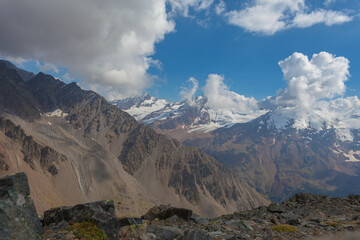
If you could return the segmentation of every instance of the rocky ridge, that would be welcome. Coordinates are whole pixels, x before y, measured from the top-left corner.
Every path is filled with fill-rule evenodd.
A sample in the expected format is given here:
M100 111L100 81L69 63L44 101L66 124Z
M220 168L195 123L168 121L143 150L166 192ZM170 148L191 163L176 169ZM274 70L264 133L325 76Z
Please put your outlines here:
M14 141L18 143L21 147L21 151L24 157L23 160L25 162L34 170L36 170L35 161L43 170L47 171L52 175L56 175L58 172L58 165L60 161L67 161L67 157L57 152L52 148L48 146L43 146L38 143L34 140L32 136L26 135L23 129L19 125L17 126L11 121L0 116L0 131L4 132L5 135ZM4 162L2 165L3 170L9 171L9 166ZM2 161L5 158L3 154L1 154Z
M241 209L247 209L269 203L267 199L253 189L244 181L214 159L200 150L192 147L187 147L175 140L157 133L153 129L139 123L127 113L120 110L93 91L85 91L74 83L67 84L46 74L40 73L25 82L15 69L9 68L5 63L0 63L0 85L9 86L6 90L0 87L0 97L11 99L13 103L19 102L24 108L19 112L16 105L5 102L0 102L5 107L0 110L4 127L0 129L0 152L4 157L2 166L9 171L0 171L1 175L23 170L29 175L30 183L47 184L52 193L46 196L42 191L46 186L38 187L35 202L37 207L46 208L67 204L74 204L108 198L116 199L116 208L123 211L128 209L135 204L144 205L137 208L143 211L151 205L171 202L175 206L190 208L199 213L209 216L215 216ZM19 159L23 159L30 168L25 167ZM41 166L37 168L35 162L39 162ZM51 174L43 174L44 169Z
M271 240L300 239L308 240L313 239L358 239L360 232L360 195L351 195L345 198L335 198L322 195L306 194L299 193L282 203L274 203L266 206L209 219L198 215L187 209L163 205L151 208L146 214L140 217L130 217L116 218L115 213L114 201L106 200L77 205L72 207L58 207L46 211L40 221L30 197L26 174L21 173L0 179L0 227L0 238L5 240L12 239L63 239L155 239L167 240L180 239L186 240L235 239L248 240L253 239L258 240L267 239Z

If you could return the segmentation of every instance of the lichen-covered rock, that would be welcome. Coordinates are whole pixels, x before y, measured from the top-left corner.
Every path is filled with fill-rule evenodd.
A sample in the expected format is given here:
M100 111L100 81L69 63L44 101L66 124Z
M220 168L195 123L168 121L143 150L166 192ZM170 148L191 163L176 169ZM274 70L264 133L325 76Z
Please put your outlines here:
M72 225L74 223L91 222L97 225L100 229L104 231L109 239L119 239L118 231L121 227L136 224L141 224L143 219L135 218L122 218L120 219L115 217L115 213L114 202L111 200L105 200L103 201L93 202L84 204L80 204L73 207L62 207L54 208L44 212L44 217L42 223L46 230L56 231L65 228L60 226Z
M35 207L31 198L30 197L30 191L26 175L23 173L19 173L14 175L5 177L0 179L0 239L4 240L29 239L41 239L40 236L43 231Z

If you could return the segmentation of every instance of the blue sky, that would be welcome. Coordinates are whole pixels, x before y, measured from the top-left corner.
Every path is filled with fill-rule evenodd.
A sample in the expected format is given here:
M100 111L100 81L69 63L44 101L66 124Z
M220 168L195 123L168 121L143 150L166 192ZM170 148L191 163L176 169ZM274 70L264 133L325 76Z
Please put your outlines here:
M355 18L351 21L340 25L328 26L321 24L302 29L292 29L278 32L271 36L265 36L261 34L247 32L236 26L226 24L222 18L217 16L213 16L208 27L199 26L194 19L181 17L177 19L176 32L168 35L163 42L157 44L155 58L160 60L163 64L162 71L153 71L165 79L165 83L159 84L163 88L154 89L154 93L166 99L178 99L181 86L186 85L185 80L194 76L199 82L200 87L204 85L208 74L213 73L224 75L226 84L235 92L260 99L276 94L277 89L286 87L278 62L285 59L294 52L300 52L310 57L312 54L324 51L340 56L344 56L350 60L350 70L351 76L347 83L348 89L347 94L360 96L360 18ZM352 9L359 8L360 1L349 1L344 4L337 3L338 7L344 7Z
M345 96L360 95L360 19L359 15L360 4L358 0L307 1L303 0L280 0L285 5L275 5L279 0L250 0L245 1L189 0L185 1L171 0L165 2L161 0L153 0L154 6L144 6L149 2L132 6L125 6L140 15L129 21L130 26L128 31L137 33L135 39L129 38L139 45L126 44L112 51L107 48L118 41L106 42L106 46L97 43L89 42L91 49L81 46L87 44L86 40L73 45L76 40L85 37L99 41L96 37L96 26L74 39L68 36L79 29L56 23L52 26L34 26L43 19L34 19L36 4L41 4L43 0L35 0L32 7L20 9L34 24L14 21L15 29L34 27L38 34L60 36L50 43L46 40L35 36L29 40L14 41L13 45L7 44L11 39L3 36L10 30L0 25L0 57L14 60L26 69L34 72L43 71L60 78L66 82L78 81L81 86L95 90L108 97L130 96L144 92L148 92L158 97L175 101L181 98L180 91L189 85L187 81L191 76L199 82L198 96L205 85L209 74L218 74L224 77L224 83L233 91L246 96L260 99L275 95L278 89L288 87L278 62L287 58L296 51L309 57L322 51L347 58L350 62L350 77L346 83L347 89ZM273 24L280 24L278 28L271 24L266 28L258 28L258 19L263 15L256 12L255 16L243 15L261 7L269 12L264 14L269 19L273 19L272 14L282 14ZM123 33L125 27L117 29L122 19L122 12L116 12L117 20L110 19L117 34L107 34L114 39L132 35ZM166 15L160 19L152 19L155 30L149 29L143 6ZM124 0L117 4L109 2L109 9L124 8ZM66 3L75 13L77 8L71 5L71 1L65 1L64 5L55 7L67 9ZM73 20L81 27L86 21L91 22L85 18ZM16 4L3 0L9 9L16 8ZM215 11L222 1L225 7L220 13ZM148 59L157 60L156 64L141 61L144 57ZM11 32L13 38L20 38L24 35ZM157 8L160 4L167 4L162 12ZM297 23L294 19L302 14L302 21ZM53 7L48 5L49 17ZM147 32L142 37L137 31ZM64 56L69 48L69 54L75 56ZM89 10L98 11L90 5ZM58 22L63 23L60 14ZM105 69L103 75L97 74ZM58 32L52 32L55 26ZM283 6L283 11L277 10ZM316 17L318 22L312 22ZM64 42L60 41L64 35ZM122 80L122 77L131 80ZM69 18L73 17L69 12Z

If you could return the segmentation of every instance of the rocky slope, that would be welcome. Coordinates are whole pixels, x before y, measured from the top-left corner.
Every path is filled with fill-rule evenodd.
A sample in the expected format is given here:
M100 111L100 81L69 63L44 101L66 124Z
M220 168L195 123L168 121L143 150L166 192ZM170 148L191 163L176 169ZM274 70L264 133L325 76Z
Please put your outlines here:
M190 208L199 213L212 216L266 204L269 201L215 160L198 149L184 146L177 141L159 134L150 128L138 123L129 115L110 104L102 97L91 91L84 91L74 83L66 84L48 75L40 73L26 82L18 75L16 70L8 67L5 63L0 63L0 83L8 88L0 88L0 96L4 99L13 99L6 102L1 102L2 127L0 133L0 152L3 156L1 164L4 171L0 171L0 176L18 171L24 171L28 174L34 197L35 204L40 212L54 206L72 204L109 198L116 199L116 208L124 214L134 214L133 207L140 213L155 203L171 203L175 205Z
M255 240L267 239L271 240L300 239L308 240L313 239L342 239L347 240L358 239L360 235L360 195L351 195L345 198L334 198L322 195L304 194L296 194L287 201L256 208L246 211L241 211L211 219L194 214L192 210L163 205L153 207L145 214L140 217L130 217L116 218L115 213L115 208L113 200L106 200L50 209L46 211L43 216L37 216L29 191L26 175L22 173L0 179L0 206L3 211L0 212L0 238L6 240L30 238L29 239L136 239L146 240L150 239L171 240L175 239L188 240L232 239Z

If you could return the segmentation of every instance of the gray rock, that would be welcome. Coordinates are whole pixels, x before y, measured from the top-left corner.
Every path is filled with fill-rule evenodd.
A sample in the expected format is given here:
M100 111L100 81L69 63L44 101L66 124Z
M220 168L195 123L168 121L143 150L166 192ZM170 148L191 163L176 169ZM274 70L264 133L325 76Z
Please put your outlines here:
M31 198L30 197L30 191L27 178L24 173L17 173L17 174L0 179L0 239L4 240L25 239L39 239L43 231L35 207Z
M271 218L271 220L270 220L273 224L278 225L279 223L279 221L277 217L273 215Z
M167 219L167 222L172 223L174 223L180 218L176 215L173 216Z
M209 235L211 239L217 239L221 238L220 239L224 237L225 235L226 237L226 234L220 231L215 231L213 232L208 232L208 236Z
M278 203L273 203L268 206L268 211L272 213L282 213L286 212L285 208L281 205Z
M44 227L48 229L53 226L53 230L59 229L59 224L63 224L64 221L70 223L89 221L97 223L102 230L106 233L109 239L118 239L118 229L122 226L141 223L142 221L141 219L125 218L119 219L115 217L115 211L114 204L112 200L103 200L105 201L93 202L84 204L80 204L73 207L62 207L54 208L44 212L44 217L42 223Z
M210 236L206 233L198 230L192 229L185 231L184 236L184 240L210 240Z
M209 224L209 220L208 219L198 215L194 214L193 214L191 218L195 221L195 223L199 224L200 225L205 225Z
M149 233L153 233L158 239L165 240L171 240L183 238L184 235L182 230L181 229L177 227L165 226L151 226L153 227L149 227L148 230Z
M301 225L301 221L300 223L299 219L289 219L286 223L290 225L292 225L296 226Z
M253 231L254 230L248 222L244 220L241 220L240 224L241 228L246 230L247 231Z
M244 220L233 219L233 220L226 221L225 224L225 225L234 227L234 229L245 231L253 231L253 229L250 225L249 223L248 223Z

